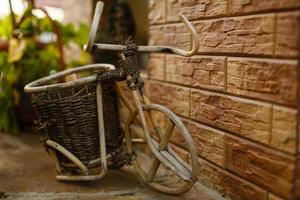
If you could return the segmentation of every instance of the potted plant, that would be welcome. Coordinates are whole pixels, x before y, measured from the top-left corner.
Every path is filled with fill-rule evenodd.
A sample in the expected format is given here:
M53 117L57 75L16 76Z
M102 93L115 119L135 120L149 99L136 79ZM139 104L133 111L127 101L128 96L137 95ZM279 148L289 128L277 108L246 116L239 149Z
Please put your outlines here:
M88 27L82 23L78 28L68 24L63 24L52 20L47 13L45 17L39 18L33 14L34 7L29 4L22 17L19 17L19 21L14 26L9 15L0 21L0 51L0 79L0 131L11 132L15 133L20 131L18 124L25 125L33 120L29 99L23 91L23 86L28 83L36 79L47 75L51 72L62 70L66 68L85 64L90 61L90 57L86 52L82 51L82 47L88 35Z

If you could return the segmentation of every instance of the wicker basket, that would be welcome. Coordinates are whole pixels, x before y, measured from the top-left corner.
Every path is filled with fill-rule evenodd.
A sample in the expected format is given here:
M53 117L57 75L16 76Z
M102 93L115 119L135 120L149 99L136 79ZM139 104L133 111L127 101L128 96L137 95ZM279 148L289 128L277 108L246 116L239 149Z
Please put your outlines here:
M99 138L97 114L96 88L97 82L96 75L91 76L65 83L49 84L55 80L61 80L66 75L71 74L72 70L62 72L36 81L26 86L24 90L31 94L32 103L39 115L40 123L46 132L49 138L61 145L78 158L82 163L86 164L100 157ZM103 110L105 133L107 154L122 147L123 136L121 132L116 95L113 86L114 82L107 82L102 84ZM70 161L66 157L61 154L57 153L60 162L67 165ZM94 65L84 67L80 71L95 69Z

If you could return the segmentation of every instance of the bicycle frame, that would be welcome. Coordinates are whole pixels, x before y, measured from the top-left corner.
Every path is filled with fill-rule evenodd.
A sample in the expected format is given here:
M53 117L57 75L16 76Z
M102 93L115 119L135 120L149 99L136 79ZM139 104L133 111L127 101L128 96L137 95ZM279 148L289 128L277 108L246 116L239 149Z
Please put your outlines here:
M160 133L160 145L151 139L151 134L147 126L147 120L152 122L153 127L158 127L158 124L155 119L151 111L144 114L143 107L151 105L151 103L144 91L144 88L133 89L132 91L134 103L136 108L130 103L126 97L122 92L118 86L116 86L116 90L119 96L123 101L131 112L131 116L129 116L129 120L133 115L139 115L138 120L144 132L139 134L139 137L144 139L147 143L152 152L158 160L164 164L164 165L169 167L172 171L186 181L188 179L186 175L185 166L182 165L182 162L178 162L171 158L175 157L179 158L176 154L170 155L168 151L162 153L161 149L167 148L167 144L170 137L170 133L164 136ZM196 31L194 27L187 19L184 15L180 14L179 13L179 17L185 25L189 31L191 35L190 40L191 46L189 51L169 46L137 46L137 52L145 52L152 53L150 52L172 53L183 56L191 56L197 53L199 45L199 40ZM127 45L105 44L95 43L95 39L102 13L104 5L101 1L97 2L97 3L91 28L88 43L83 47L87 51L92 51L95 49L104 50L123 51L127 50ZM158 165L154 164L150 171L150 177L155 175L156 170L157 172ZM135 88L135 86L132 81L128 87ZM191 176L194 181L196 175L193 172ZM184 129L186 127L182 124L178 123L179 126ZM149 178L143 177L146 182L150 182ZM129 74L125 79L129 80L132 78ZM179 191L168 191L175 194ZM128 134L126 134L127 139L130 139ZM164 188L159 188L159 190L164 191ZM196 164L194 164L193 168L197 168ZM131 153L132 149L129 149L129 153ZM191 155L195 158L197 155ZM185 187L187 188L190 186L189 184ZM170 111L163 107L168 112ZM133 162L135 166L136 165L134 160ZM191 151L195 154L195 151ZM129 148L127 144L127 149Z
M146 120L151 121L154 126L158 128L158 123L155 118L151 112L146 115L144 114L143 110L143 106L146 106L151 104L151 103L148 97L144 92L144 88L133 90L132 93L135 106L130 102L120 87L116 84L115 89L116 90L118 95L125 104L128 109L129 109L130 113L130 115L137 115L134 113L138 112L137 113L140 117L138 120L141 125L143 129L143 133L142 134L141 130L136 132L140 138L143 138L147 143L154 154L156 156L160 159L159 160L168 166L174 165L178 165L178 163L173 163L173 161L168 160L168 156L161 156L161 153L159 153L156 146L151 142L149 141L153 140L150 137L151 134L147 126ZM167 135L164 137L160 134L162 144L166 149L167 142L169 139L170 135ZM127 117L130 119L132 116Z

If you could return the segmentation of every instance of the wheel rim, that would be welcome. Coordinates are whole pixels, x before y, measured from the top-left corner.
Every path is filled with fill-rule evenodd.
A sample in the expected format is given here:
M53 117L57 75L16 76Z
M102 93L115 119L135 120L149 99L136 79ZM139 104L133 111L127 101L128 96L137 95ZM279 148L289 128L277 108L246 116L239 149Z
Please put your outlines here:
M171 194L179 194L188 191L193 185L197 181L198 163L198 159L195 146L190 135L188 131L180 119L172 112L166 108L160 105L154 104L150 105L144 105L143 108L144 113L157 112L161 114L173 124L179 131L179 133L183 138L186 144L187 150L190 156L191 165L188 165L178 154L174 149L173 142L167 141L167 145L162 145L163 141L162 142L162 137L165 137L167 132L164 129L162 136L159 142L150 136L148 136L142 128L143 133L144 131L144 136L143 140L147 141L147 143L150 149L151 153L155 155L151 162L151 166L149 171L145 170L137 159L133 160L133 164L137 171L145 182L152 187L160 191ZM181 186L177 187L170 187L170 185L163 185L157 181L157 174L161 167L165 167L166 168L180 178L179 180L183 181ZM139 116L137 112L133 112L125 124L126 144L129 153L135 153L134 146L131 140L132 132L138 133L132 129L135 120L137 120ZM152 128L151 132L153 132L153 122L152 124ZM147 127L149 130L149 121ZM170 139L172 135L172 131L170 135ZM155 131L159 132L156 128ZM159 129L161 125L161 121L159 127Z

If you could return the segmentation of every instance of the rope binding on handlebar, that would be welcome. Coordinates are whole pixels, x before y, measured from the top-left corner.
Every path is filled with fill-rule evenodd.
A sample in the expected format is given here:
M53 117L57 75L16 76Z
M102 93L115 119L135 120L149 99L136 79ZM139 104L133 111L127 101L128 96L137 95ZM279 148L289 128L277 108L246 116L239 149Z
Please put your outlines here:
M123 50L119 52L120 59L119 62L119 66L121 70L123 70L127 77L131 77L127 80L128 89L129 88L132 90L138 89L143 87L144 86L144 82L142 80L140 76L140 68L137 61L137 46L130 37L125 41L124 45L126 45L126 50Z

